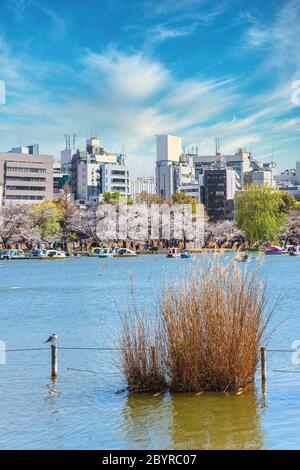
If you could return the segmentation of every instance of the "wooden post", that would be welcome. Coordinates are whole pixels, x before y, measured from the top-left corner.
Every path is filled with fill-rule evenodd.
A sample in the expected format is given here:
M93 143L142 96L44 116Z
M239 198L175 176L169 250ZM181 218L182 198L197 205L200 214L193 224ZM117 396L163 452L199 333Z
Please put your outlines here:
M266 356L266 349L265 347L261 347L261 374L262 382L265 382L267 378L267 373Z
M51 342L51 375L52 379L53 379L57 378L58 374L58 351L57 340L57 336L55 333L52 337Z

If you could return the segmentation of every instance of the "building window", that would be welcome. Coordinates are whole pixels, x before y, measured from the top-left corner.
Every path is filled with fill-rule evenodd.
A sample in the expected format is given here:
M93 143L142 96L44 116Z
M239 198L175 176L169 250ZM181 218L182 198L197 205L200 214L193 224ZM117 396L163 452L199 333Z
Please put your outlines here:
M32 182L46 182L46 178L40 177L29 177L11 176L6 176L6 181L15 181Z
M44 198L43 196L39 196L17 195L6 195L5 198L7 200L44 200Z
M19 172L24 173L28 172L33 173L46 173L46 169L44 168L25 167L7 167L7 172Z
M9 190L19 191L46 191L46 187L42 186L36 186L38 187L32 186L18 186L6 185L6 187L5 188Z

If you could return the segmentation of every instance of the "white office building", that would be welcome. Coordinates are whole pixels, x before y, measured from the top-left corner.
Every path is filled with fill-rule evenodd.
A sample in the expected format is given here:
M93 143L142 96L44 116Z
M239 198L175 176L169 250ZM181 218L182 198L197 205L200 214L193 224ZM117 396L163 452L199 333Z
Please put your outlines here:
M249 172L251 164L252 157L250 152L243 148L240 148L235 154L231 155L224 155L220 153L215 155L207 155L201 156L197 155L193 157L195 168L195 176L197 180L199 175L203 169L209 169L214 162L218 161L222 161L228 168L232 168L236 173L238 180L239 189L243 186L244 182L245 174Z
M132 197L134 197L138 194L142 193L155 194L156 192L156 186L155 177L139 177L130 181L130 193Z
M97 196L98 192L99 166L99 164L91 157L87 157L86 161L79 162L77 165L77 184L76 199L83 200L87 202L92 196Z
M251 175L252 177L252 183L253 183L265 186L269 186L271 187L275 185L275 181L272 175L272 172L267 170L266 171L262 170L254 170Z
M182 140L179 136L165 135L156 135L156 194L169 200L171 199L174 192L178 190L179 186L183 184L189 184L194 183L195 176L193 163L191 159L186 158L182 151Z
M130 196L129 170L127 164L127 158L121 154L117 155L117 159L116 163L100 163L99 168L99 189L101 195L105 192L118 192L125 196Z

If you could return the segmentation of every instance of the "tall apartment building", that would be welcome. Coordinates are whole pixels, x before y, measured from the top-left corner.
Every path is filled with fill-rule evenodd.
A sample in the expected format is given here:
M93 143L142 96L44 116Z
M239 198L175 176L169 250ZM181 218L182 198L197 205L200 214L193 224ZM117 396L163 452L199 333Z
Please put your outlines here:
M193 183L195 175L193 162L182 153L182 140L179 136L165 135L156 135L156 194L170 200L174 192L177 191L180 185Z
M227 167L233 169L236 173L238 180L238 185L240 189L243 186L245 178L245 174L249 172L251 164L252 158L251 153L247 152L245 148L240 148L235 154L231 155L225 155L216 152L216 155L206 155L202 156L198 155L194 156L193 159L195 167L195 176L197 180L202 169L209 169L214 162L222 160Z
M94 204L104 192L119 192L127 197L130 193L129 174L126 155L108 152L102 147L99 139L94 137L86 140L86 151L81 151L77 150L72 157L71 163L65 163L62 168L68 168L72 178L72 190L75 195L75 199L83 204ZM65 162L68 162L69 155L68 148L61 152Z
M203 176L200 180L202 186L200 187L201 195L201 199L205 206L205 208L209 217L214 220L227 219L234 219L234 200L237 187L237 176L235 170L221 165L217 165L213 168L203 170Z
M76 182L76 198L88 202L90 198L95 197L99 194L99 165L93 157L94 156L88 156L86 160L79 161L76 166L77 177Z
M69 189L70 187L71 189L71 175L63 171L62 168L61 162L56 160L55 162L54 160L53 173L53 199L56 200L60 199L63 194L65 186L67 185ZM70 198L72 197L70 194Z
M123 154L117 155L116 163L101 163L99 173L99 190L101 195L105 192L118 192L124 196L129 196L130 194L129 169L128 171L127 160Z
M26 203L37 203L46 200L53 200L53 156L49 155L36 155L30 154L16 153L12 152L0 153L0 184L3 188L3 203L7 202Z

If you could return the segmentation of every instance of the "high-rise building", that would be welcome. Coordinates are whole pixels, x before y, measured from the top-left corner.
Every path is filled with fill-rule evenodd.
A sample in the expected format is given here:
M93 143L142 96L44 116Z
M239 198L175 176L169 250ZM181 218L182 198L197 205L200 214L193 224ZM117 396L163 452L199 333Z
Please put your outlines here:
M180 158L182 154L182 138L177 136L169 135L156 135L156 157L157 161L164 161L179 162Z
M91 197L95 197L99 195L99 165L96 161L92 156L88 156L86 160L78 162L76 170L77 172L77 182L76 193L76 199L85 200L87 204Z
M180 137L168 135L158 135L156 138L156 194L166 199L170 200L173 194L181 184L193 184L195 175L193 162L182 153L182 140Z
M155 194L156 192L156 188L155 177L139 177L130 181L130 193L132 197L134 197L138 194L142 193Z
M28 150L29 150L29 154L35 155L39 155L39 144L35 144L27 146Z
M209 169L211 165L217 161L223 160L222 161L228 168L232 168L236 173L238 180L239 189L243 186L244 182L245 174L250 171L250 166L252 158L251 153L247 152L245 148L240 148L235 154L231 155L224 155L219 152L214 155L203 155L205 156L196 155L193 159L195 167L195 176L197 180L202 169Z
M45 200L53 200L53 156L49 155L37 155L8 152L6 153L0 153L0 185L3 186L3 203L7 202L26 203L36 203Z
M212 220L229 219L234 219L234 200L237 187L237 179L236 172L231 168L219 165L217 165L213 168L203 170L203 176L200 180L202 186L200 187L201 193L201 202L203 202L208 215Z
M104 150L102 146L101 148L101 144L99 139L95 137L93 137L91 138L86 140L86 151L88 154L95 155L100 154L105 151Z
M54 161L53 170L53 200L57 200L62 196L63 192L66 187L66 184L71 190L71 175L63 171L62 166L60 161ZM71 198L75 195L70 195Z
M99 174L99 190L101 195L105 192L118 192L124 196L130 196L129 170L127 165L127 161L126 157L122 154L117 156L117 163L100 163Z
M35 155L39 155L39 144L34 144L27 146L23 147L21 146L17 147L13 147L9 152L9 153L28 154Z
M122 154L107 152L101 145L99 139L94 137L86 140L86 150L82 152L77 150L72 157L69 171L72 178L72 190L75 194L75 200L84 201L87 205L95 203L104 192L119 192L127 197L130 193L129 178L129 172L127 164L127 157Z

